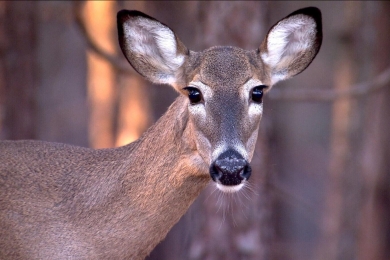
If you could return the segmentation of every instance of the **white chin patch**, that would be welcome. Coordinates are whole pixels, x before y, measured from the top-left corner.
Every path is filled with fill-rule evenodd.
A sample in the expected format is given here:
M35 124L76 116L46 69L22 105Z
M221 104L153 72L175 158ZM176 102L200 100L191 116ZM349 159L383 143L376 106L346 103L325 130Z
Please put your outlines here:
M219 183L216 184L216 185L218 189L222 191L222 192L229 193L233 193L237 192L244 187L244 183L240 183L240 184L233 186L226 186Z

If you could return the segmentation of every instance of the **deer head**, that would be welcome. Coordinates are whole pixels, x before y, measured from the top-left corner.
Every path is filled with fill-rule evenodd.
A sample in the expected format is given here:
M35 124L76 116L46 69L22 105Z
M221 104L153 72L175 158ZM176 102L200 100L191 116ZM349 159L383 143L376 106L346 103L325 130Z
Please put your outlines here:
M309 7L294 12L274 25L269 31L265 39L257 49L249 51L235 47L219 46L210 48L201 52L190 51L169 27L141 12L123 10L118 13L118 22L119 40L122 51L135 70L153 83L171 85L180 95L184 95L189 117L188 123L193 131L192 138L197 151L209 169L210 176L220 190L230 192L239 190L251 176L250 162L253 156L259 125L263 111L263 94L270 90L272 86L278 82L289 78L303 71L311 62L318 52L322 41L321 13L317 8Z

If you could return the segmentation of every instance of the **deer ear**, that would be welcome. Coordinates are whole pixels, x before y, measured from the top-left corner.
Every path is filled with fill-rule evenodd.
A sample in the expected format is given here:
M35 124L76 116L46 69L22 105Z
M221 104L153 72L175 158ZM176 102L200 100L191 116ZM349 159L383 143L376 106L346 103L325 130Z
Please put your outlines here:
M263 61L269 68L272 85L279 81L287 79L300 73L308 66L317 54L320 48L322 41L322 27L321 14L320 10L314 7L308 7L296 11L292 13L285 18L281 20L272 27L260 47L260 54Z
M123 10L118 12L117 17L117 23L120 47L126 58L138 73L154 83L175 85L181 80L182 72L182 67L188 55L189 51L181 42L170 28L151 17L139 11L133 11Z

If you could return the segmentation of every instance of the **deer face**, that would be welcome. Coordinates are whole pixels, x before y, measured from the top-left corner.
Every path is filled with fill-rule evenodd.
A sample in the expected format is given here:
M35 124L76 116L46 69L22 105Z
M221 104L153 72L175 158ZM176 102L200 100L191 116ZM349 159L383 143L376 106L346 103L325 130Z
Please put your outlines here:
M244 181L250 177L251 171L249 163L252 158L257 137L258 129L263 109L262 97L266 87L265 83L260 78L264 75L259 75L261 63L251 62L251 57L256 53L244 51L238 48L230 47L214 47L205 51L199 55L200 66L194 68L198 72L188 85L183 90L183 94L188 95L188 108L190 120L194 127L195 141L200 155L210 167L210 173L211 177L223 191L232 191L241 187Z
M263 42L257 50L247 51L233 47L213 47L202 52L190 52L169 27L138 11L119 11L118 16L119 41L123 52L135 70L152 82L171 85L180 93L188 97L187 101L189 121L194 130L192 136L198 152L210 169L210 175L212 179L222 191L231 192L239 190L250 176L251 170L249 163L252 158L263 108L262 98L263 92L277 82L291 77L303 71L311 62L319 50L322 41L321 14L317 8L310 7L296 11L280 21L271 28Z

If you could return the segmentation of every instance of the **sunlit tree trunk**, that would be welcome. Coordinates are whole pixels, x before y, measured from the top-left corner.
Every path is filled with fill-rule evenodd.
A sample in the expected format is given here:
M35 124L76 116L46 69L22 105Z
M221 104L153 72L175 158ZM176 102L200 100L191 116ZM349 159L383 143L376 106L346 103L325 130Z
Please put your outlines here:
M90 107L89 132L90 146L96 148L113 147L115 143L114 130L115 99L116 95L115 87L116 77L114 70L110 64L92 51L88 51L87 55L88 77L88 99ZM84 20L90 33L96 42L105 50L111 53L115 53L117 42L113 36L116 32L116 20L113 18L116 14L116 2L112 1L86 1L83 12L84 16Z
M144 131L153 123L153 118L151 108L151 103L152 97L150 89L144 79L136 73L133 75L119 75L118 86L119 95L118 102L118 107L117 128L115 144L117 146L121 146L134 141L139 138ZM120 8L148 12L145 10L147 2L143 1L132 1L128 2L120 3ZM123 56L121 52L120 52L119 56ZM129 69L131 67L129 63Z

